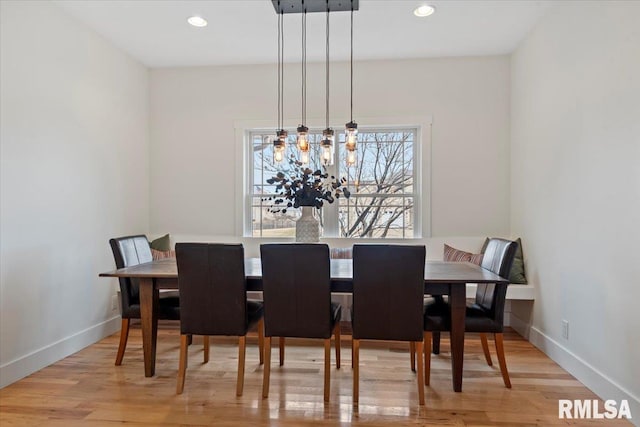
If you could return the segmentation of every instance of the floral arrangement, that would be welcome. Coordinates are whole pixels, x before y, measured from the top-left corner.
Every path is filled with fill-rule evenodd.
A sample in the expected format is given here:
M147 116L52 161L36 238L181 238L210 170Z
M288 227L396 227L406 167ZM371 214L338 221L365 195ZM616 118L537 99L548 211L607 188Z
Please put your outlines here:
M306 167L298 160L291 158L289 162L290 169L285 172L281 171L271 178L267 179L268 184L276 184L276 195L264 200L273 200L273 204L269 211L275 213L286 213L288 208L297 208L301 206L311 206L320 209L326 202L332 204L338 197L350 198L350 192L347 187L345 178L338 179L334 176L329 177L328 173Z

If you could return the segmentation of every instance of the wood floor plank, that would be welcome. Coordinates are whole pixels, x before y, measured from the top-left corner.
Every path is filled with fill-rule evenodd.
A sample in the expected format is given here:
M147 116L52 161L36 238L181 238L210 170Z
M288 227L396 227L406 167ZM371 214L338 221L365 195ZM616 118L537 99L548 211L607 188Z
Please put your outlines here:
M203 365L202 339L196 336L189 352L186 386L182 395L175 394L180 344L180 331L175 322L163 322L160 327L157 348L156 377L144 378L140 325L132 324L126 355L121 366L114 366L113 361L118 345L119 335L115 334L26 378L0 390L0 426L107 426L125 424L131 426L244 426L263 425L296 426L308 424L332 426L338 425L475 426L596 425L596 420L558 420L558 399L598 399L593 393L529 343L511 331L504 332L504 344L513 389L505 389L499 368L487 365L479 337L471 333L465 343L464 381L462 393L454 393L451 387L451 368L450 347L447 334L443 334L440 355L431 355L431 385L424 388L426 405L423 409L419 407L415 373L410 370L409 347L406 343L361 342L360 361L360 394L358 408L352 405L352 372L350 351L342 353L345 360L341 369L331 366L331 389L329 403L323 401L323 370L324 352L321 340L286 339L287 363L283 366L271 365L269 398L261 399L263 368L259 363L257 333L250 333L247 339L246 364L243 396L236 397L238 353L237 338L211 337L211 360ZM342 329L341 342L347 349L352 345L349 327ZM607 420L607 426L630 425L626 420Z

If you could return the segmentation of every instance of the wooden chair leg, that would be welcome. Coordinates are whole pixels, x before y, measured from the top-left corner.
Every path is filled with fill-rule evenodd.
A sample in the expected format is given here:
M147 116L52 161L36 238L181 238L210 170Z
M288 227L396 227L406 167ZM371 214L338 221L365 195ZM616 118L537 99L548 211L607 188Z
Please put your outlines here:
M122 318L121 327L120 340L116 358L115 365L120 366L122 362L128 339L129 330L130 324L130 318Z
M493 366L491 357L488 345L487 337L486 333L480 333L480 337L483 350L486 361L489 366Z
M503 341L503 333L495 333L494 336L495 343L498 360L504 383L506 388L511 388L510 378L507 369Z
M355 361L354 354L354 341L352 337L351 346L351 366L353 370L354 368L354 359Z
M331 339L324 339L324 357L325 355L324 362L324 401L329 403L330 393L330 369L331 347Z
M258 330L258 338L259 358L259 364L262 365L264 364L264 318L261 318L259 321L257 326Z
M284 362L285 346L285 338L283 337L279 337L279 365L282 366L283 366Z
M336 324L334 331L335 345L336 365L337 369L340 369L341 357L341 336L340 325L339 320Z
M353 405L358 407L359 397L359 340L353 338L352 342L353 360L352 358L353 374Z
M426 386L430 385L430 378L431 356L430 352L432 339L432 332L428 331L424 331L424 385Z
M271 353L271 337L265 337L264 358L265 364L264 362L263 380L263 384L262 397L267 399L269 392L269 384Z
M411 371L414 372L416 371L416 362L415 358L416 354L416 349L415 344L412 340L410 343L410 361Z
M209 336L203 336L204 359L204 363L208 363L209 362L210 350L210 345Z
M433 354L440 354L440 343L441 333L439 332L434 332L432 333L433 337L433 341L432 350Z
M245 366L246 344L246 336L239 336L239 347L238 352L239 350L237 381L237 386L236 395L241 397L243 393L244 375Z
M182 394L184 387L186 372L187 365L188 361L188 336L182 333L181 338L180 356L178 372L177 377L177 385L176 394Z
M419 405L424 407L425 403L424 383L423 360L423 341L419 341L414 344L416 349L417 369L418 390L419 400Z

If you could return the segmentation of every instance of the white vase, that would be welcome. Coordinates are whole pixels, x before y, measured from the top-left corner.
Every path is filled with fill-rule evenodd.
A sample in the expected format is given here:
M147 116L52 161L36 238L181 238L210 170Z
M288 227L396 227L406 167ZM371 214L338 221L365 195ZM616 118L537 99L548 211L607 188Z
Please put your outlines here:
M314 216L313 211L316 208L309 206L302 206L302 216L296 221L296 242L311 243L319 242L320 230L320 225L318 219Z

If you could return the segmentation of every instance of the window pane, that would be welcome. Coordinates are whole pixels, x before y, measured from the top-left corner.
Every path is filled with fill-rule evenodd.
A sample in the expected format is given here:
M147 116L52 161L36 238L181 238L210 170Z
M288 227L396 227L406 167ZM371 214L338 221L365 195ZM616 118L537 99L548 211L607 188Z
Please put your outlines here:
M409 197L359 197L355 196L348 200L340 199L339 204L339 219L341 235L345 237L403 238L414 237L414 209L413 198Z
M286 213L277 212L277 213L272 212L272 201L263 201L263 198L258 197L254 197L252 207L252 237L295 237L295 221L299 218L301 214L299 209L288 208Z

